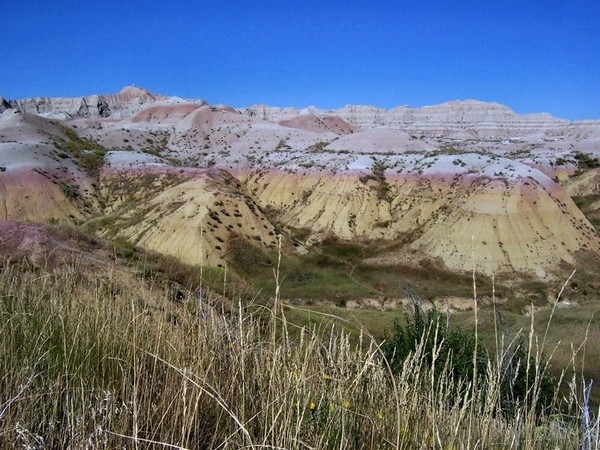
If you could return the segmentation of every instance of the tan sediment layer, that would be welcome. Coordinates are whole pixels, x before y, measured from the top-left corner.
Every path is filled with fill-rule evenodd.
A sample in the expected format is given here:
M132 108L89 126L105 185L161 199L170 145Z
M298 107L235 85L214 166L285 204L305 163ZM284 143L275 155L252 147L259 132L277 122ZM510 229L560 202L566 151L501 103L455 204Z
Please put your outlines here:
M292 175L275 171L241 177L262 207L270 207L279 211L279 220L289 226L309 229L313 232L329 232L344 239L361 238L366 239L405 240L412 251L389 255L381 260L389 262L426 257L439 258L451 269L472 270L474 253L477 270L490 274L494 272L531 272L543 277L561 262L574 263L574 252L584 249L600 254L600 243L592 227L565 192L557 184L545 185L531 178L517 182L473 176L434 179L415 176L398 176L387 179L385 189L377 181L352 174L339 175L316 173Z

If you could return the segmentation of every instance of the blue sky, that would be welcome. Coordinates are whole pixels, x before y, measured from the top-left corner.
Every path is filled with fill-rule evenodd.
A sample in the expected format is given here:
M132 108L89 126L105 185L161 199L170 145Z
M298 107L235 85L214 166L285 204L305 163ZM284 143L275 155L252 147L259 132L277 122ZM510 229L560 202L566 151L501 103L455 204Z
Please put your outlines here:
M426 1L226 1L121 1L0 0L0 96L15 98L34 96L76 96L115 92L132 83L158 93L193 98L240 107L258 103L282 106L337 108L347 104L366 104L387 108L400 105L421 106L459 99L474 99L503 103L520 113L543 112L574 120L600 117L600 1L542 1Z

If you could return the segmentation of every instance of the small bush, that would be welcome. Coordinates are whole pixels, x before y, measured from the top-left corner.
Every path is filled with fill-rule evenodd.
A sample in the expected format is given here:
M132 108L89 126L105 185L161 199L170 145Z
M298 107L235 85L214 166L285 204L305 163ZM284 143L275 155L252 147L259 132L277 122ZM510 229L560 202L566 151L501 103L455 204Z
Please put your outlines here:
M475 352L477 349L477 373L481 374L485 372L485 365L488 360L487 354L484 348L475 342L474 334L463 332L459 330L449 330L444 322L440 313L435 310L430 310L426 316L418 306L412 318L406 317L406 326L398 320L395 321L392 334L386 333L382 349L394 373L400 373L403 367L404 362L410 355L415 353L421 344L423 348L423 354L427 365L431 367L435 358L442 363L437 363L434 369L439 377L446 361L452 359L452 376L455 382L470 382L473 378L473 364Z
M78 198L80 194L79 193L78 188L76 185L70 184L63 182L59 182L59 186L66 197L71 200Z
M598 158L594 158L592 155L577 151L579 152L575 152L574 157L577 163L579 169L587 169L596 168L600 167L600 161Z
M476 340L475 333L449 329L442 316L437 310L430 310L426 315L416 306L414 316L406 318L406 325L396 319L392 333L386 333L382 350L393 372L397 374L402 372L406 360L416 354L422 355L422 361L427 368L432 369L437 384L465 388L475 381L481 390L493 392L495 389L489 386L495 383L499 391L497 408L505 415L513 417L525 403L535 406L538 413L550 408L555 397L557 382L547 371L547 362L542 358L537 358L530 354L527 344L521 339L513 340L506 350L496 349L500 357L494 357Z

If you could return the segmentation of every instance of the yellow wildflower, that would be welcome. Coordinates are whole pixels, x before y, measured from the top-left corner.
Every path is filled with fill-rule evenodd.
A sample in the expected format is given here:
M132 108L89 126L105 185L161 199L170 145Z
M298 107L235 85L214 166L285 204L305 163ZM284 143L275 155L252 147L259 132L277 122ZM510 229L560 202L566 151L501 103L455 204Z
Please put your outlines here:
M348 408L352 405L351 404L349 401L345 400L342 402L342 406L347 409Z
M310 402L309 405L309 409L311 410L315 410L316 408L316 404L314 402Z

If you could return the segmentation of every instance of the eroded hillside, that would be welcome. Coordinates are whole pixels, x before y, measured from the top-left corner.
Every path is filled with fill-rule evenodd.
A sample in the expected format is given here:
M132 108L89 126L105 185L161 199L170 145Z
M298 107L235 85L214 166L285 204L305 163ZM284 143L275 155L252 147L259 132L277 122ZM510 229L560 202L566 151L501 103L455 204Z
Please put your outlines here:
M550 281L560 279L574 267L589 267L600 258L600 242L596 229L600 209L598 179L600 148L600 122L568 122L545 114L519 115L504 106L470 101L419 108L402 107L388 111L359 105L325 111L313 107L302 110L257 106L241 110L153 94L137 88L126 88L118 94L71 99L2 100L0 123L0 210L3 220L43 222L70 221L104 237L124 239L136 245L176 257L188 263L224 267L232 263L232 243L243 239L268 252L276 248L281 235L284 252L298 255L321 252L320 242L332 238L374 249L361 254L359 263L379 267L395 266L421 268L427 261L444 271L467 273L474 268L482 274ZM588 283L598 283L592 270Z

